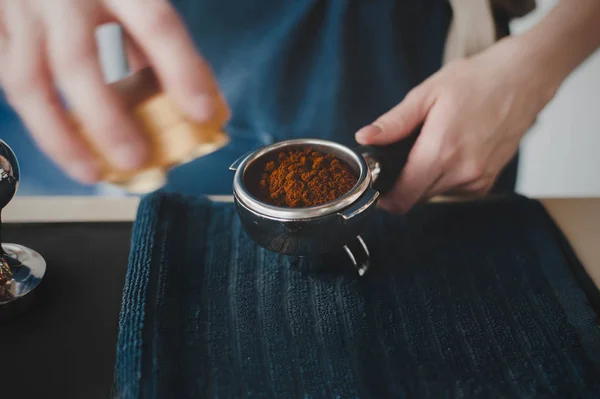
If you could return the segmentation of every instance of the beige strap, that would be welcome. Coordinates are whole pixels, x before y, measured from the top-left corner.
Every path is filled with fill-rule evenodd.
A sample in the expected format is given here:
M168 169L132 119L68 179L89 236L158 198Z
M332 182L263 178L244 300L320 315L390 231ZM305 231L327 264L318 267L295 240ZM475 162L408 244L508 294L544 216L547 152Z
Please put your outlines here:
M510 19L523 17L531 12L537 8L537 0L490 0L491 6L495 9L502 10Z
M480 52L492 45L495 41L495 25L489 1L473 0L449 0L453 13L453 19L450 26L447 38L444 59L444 64L454 60L468 57Z

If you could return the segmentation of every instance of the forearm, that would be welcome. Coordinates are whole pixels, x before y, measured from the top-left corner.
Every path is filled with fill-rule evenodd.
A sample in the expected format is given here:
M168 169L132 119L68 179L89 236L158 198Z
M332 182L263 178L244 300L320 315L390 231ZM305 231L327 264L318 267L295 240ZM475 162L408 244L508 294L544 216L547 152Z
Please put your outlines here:
M564 80L600 46L600 0L561 0L539 24L519 38L523 52L528 62L538 66L548 83L556 90Z

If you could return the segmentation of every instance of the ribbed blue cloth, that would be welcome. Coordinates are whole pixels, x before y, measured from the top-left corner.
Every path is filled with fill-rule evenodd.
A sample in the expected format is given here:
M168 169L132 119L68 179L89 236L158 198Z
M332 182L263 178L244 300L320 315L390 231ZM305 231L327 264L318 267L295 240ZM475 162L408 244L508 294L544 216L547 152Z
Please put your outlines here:
M309 274L297 271L307 260L284 257L259 248L244 234L232 205L157 193L143 199L136 219L120 319L115 378L115 395L124 398L459 398L600 398L600 328L588 295L582 288L572 268L580 266L539 202L520 197L469 204L431 204L420 206L405 217L376 213L364 234L373 256L372 272L360 279L354 272L335 274Z

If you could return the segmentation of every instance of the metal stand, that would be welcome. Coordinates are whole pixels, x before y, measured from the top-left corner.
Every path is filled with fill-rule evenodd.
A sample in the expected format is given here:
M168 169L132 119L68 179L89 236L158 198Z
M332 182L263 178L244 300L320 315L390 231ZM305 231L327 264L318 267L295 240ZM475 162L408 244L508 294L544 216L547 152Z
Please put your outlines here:
M335 277L344 274L357 273L359 278L365 276L370 267L370 254L367 246L361 237L358 236L347 244L335 251L304 259L297 257L291 257L295 258L293 262L294 267L302 272L316 274L325 278L334 276Z
M370 256L369 251L363 239L358 235L355 240L348 244L344 246L344 249L348 255L351 261L358 273L361 277L365 275L369 269L370 265Z
M35 251L24 246L16 244L2 243L2 223L0 219L0 320L5 320L27 310L33 302L33 292L41 282L46 270L46 263L43 257ZM19 180L19 167L17 159L13 151L4 141L0 140L0 212L12 199L17 191Z

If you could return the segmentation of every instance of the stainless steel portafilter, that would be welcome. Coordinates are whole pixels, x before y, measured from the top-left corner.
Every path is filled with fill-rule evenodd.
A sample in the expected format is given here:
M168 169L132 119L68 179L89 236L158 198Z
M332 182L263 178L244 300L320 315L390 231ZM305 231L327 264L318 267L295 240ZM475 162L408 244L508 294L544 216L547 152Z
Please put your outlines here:
M271 251L287 255L305 257L320 257L343 250L348 256L360 276L364 275L370 267L370 257L368 249L360 234L376 205L379 196L390 191L406 162L409 154L418 136L417 131L406 139L389 146L364 146L353 149L347 146L331 141L318 139L296 139L279 142L257 150L243 156L229 168L235 172L233 185L234 201L243 227L250 237L259 245ZM300 208L291 208L275 206L262 201L257 194L257 182L266 162L273 159L279 152L306 148L333 155L345 163L358 177L356 184L348 193L333 201L319 206Z

